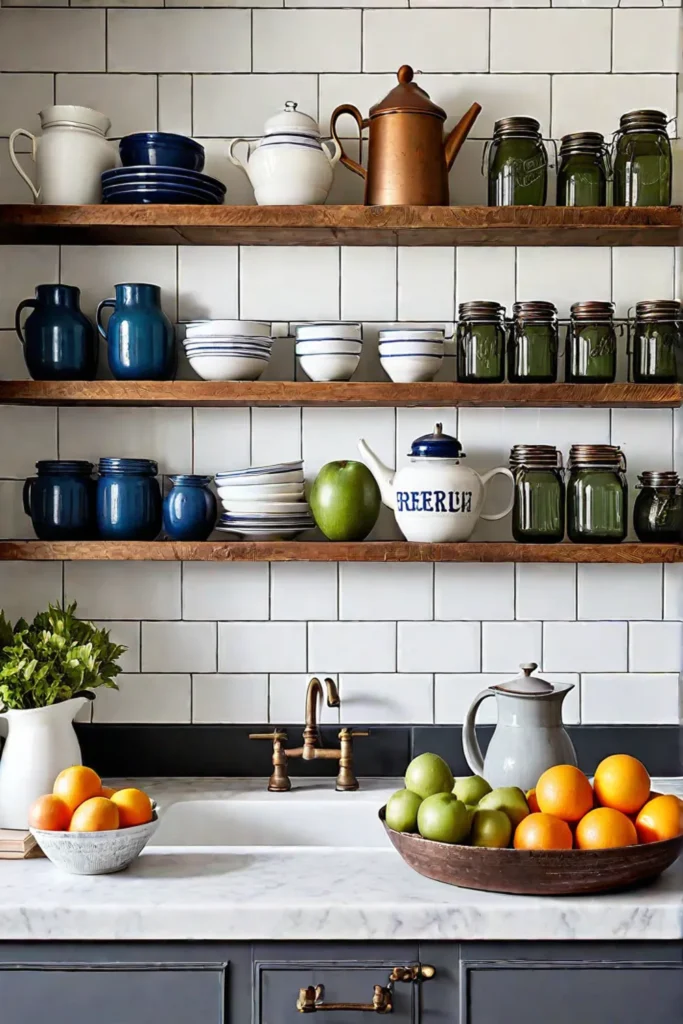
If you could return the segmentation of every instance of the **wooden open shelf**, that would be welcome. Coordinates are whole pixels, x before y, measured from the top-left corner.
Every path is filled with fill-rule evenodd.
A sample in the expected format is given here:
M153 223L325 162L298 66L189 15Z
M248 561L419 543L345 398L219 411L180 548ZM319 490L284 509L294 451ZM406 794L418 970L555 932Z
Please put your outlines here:
M473 207L255 206L160 205L62 206L0 205L0 244L29 243L67 244L256 245L323 245L596 246L675 246L681 244L683 220L681 207Z
M266 562L306 561L325 562L515 562L592 563L666 563L683 562L683 545L625 543L617 545L561 544L525 544L494 542L472 542L440 544L387 541L341 543L324 541L230 541L178 542L166 541L144 542L82 541L77 542L1 541L0 560L39 561L181 561Z
M258 381L254 382L207 382L199 381L137 382L107 381L80 382L0 381L0 404L127 406L200 406L219 407L242 406L260 407L275 406L318 407L332 406L439 407L467 406L490 407L677 407L683 403L683 384L638 384L618 383L606 385L559 384L534 385L508 384L462 384L455 382L434 382L411 384L355 381L340 383Z

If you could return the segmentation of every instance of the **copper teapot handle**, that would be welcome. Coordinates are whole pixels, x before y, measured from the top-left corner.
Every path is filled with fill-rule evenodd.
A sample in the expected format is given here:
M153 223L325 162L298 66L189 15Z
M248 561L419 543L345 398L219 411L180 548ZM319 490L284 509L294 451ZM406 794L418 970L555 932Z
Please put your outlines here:
M348 114L352 116L356 122L359 128L359 135L362 140L362 132L364 128L368 127L369 121L364 119L358 109L353 104L342 104L334 110L331 118L330 129L331 136L339 146L341 150L340 162L358 175L365 179L367 176L367 170L360 164L347 155L344 150L336 130L336 123L339 117L344 114Z

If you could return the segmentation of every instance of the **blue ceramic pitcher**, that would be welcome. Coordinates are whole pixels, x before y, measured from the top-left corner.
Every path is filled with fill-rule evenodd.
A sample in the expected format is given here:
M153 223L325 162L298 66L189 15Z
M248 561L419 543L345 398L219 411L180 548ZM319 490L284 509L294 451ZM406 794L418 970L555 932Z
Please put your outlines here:
M171 380L176 372L177 358L173 326L161 307L161 292L158 285L133 283L115 285L116 299L108 298L99 303L96 316L98 331L107 342L109 365L115 380ZM107 307L114 307L106 329L102 323L102 310Z
M80 288L64 285L38 285L35 290L35 299L24 299L17 308L15 316L16 331L23 346L25 362L33 380L93 380L96 374L98 353L98 340L92 325L82 312L79 304ZM34 310L27 318L22 329L21 314L27 308Z
M92 476L93 466L90 462L75 460L43 460L36 463L37 477L28 478L24 483L23 494L24 511L31 518L36 535L39 539L48 541L87 540L95 537L95 482Z
M165 531L170 539L184 541L195 540L199 541L206 540L215 526L217 514L217 504L215 495L209 488L210 477L195 475L175 475L170 477L172 488L164 500L163 509L163 521Z

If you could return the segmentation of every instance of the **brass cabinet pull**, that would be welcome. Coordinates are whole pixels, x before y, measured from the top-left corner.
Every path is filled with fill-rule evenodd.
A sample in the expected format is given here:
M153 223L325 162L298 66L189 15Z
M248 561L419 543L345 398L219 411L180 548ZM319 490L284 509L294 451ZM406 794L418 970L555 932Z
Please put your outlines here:
M300 989L296 1005L297 1011L301 1013L314 1013L320 1011L343 1011L372 1012L380 1014L388 1014L393 1012L392 992L395 983L412 983L430 980L436 974L435 967L425 964L415 964L407 966L397 966L391 970L387 986L374 985L372 1003L324 1003L324 985L310 986Z

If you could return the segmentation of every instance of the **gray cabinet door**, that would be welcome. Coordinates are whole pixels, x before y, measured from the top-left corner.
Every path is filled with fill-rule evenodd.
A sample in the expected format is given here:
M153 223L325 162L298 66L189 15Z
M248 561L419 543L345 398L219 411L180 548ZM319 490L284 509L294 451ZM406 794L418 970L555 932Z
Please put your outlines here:
M4 964L0 964L0 1018L3 1024L23 1024L48 1020L53 1024L187 1024L227 1024L225 1012L225 964L109 964Z

